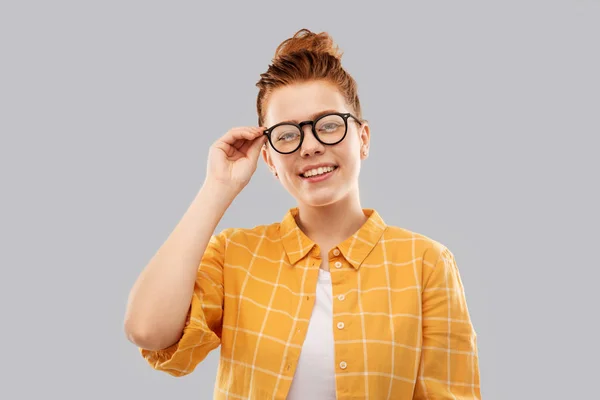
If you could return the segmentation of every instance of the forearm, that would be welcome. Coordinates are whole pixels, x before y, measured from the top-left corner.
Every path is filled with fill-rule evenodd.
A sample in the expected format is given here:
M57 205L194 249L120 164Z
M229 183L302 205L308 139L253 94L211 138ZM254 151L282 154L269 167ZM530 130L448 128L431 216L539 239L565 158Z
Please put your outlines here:
M139 276L130 293L125 320L125 330L128 338L138 346L151 349L165 348L179 339L185 324L185 319L190 305L199 264L216 227L237 194L215 183L205 182L182 218Z

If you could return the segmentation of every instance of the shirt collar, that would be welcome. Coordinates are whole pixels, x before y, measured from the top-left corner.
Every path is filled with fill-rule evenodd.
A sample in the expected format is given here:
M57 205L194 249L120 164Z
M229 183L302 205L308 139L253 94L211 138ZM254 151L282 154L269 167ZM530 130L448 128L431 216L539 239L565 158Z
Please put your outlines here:
M363 212L368 218L366 222L351 236L336 246L344 257L355 269L358 269L366 257L373 249L380 239L387 226L381 216L374 209L366 208L362 208ZM289 209L279 226L279 235L288 258L292 266L295 266L297 262L307 256L312 251L315 256L316 245L298 226L295 219L299 212L298 206Z

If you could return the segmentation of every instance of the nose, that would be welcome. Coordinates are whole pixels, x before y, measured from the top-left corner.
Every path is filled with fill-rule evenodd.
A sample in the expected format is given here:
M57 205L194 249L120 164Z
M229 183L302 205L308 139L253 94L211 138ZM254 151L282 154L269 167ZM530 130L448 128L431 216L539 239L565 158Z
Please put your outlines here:
M324 151L324 145L317 140L312 131L311 125L306 125L303 127L304 137L300 150L302 158L311 155L318 154L322 154Z

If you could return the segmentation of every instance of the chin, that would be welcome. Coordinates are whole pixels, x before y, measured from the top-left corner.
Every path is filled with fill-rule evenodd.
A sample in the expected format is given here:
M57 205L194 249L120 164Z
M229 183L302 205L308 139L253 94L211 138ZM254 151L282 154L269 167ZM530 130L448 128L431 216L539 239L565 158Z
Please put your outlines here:
M341 200L338 194L334 193L330 193L328 194L324 193L321 195L316 194L311 196L299 196L297 199L298 202L305 204L312 207L323 207L331 205Z

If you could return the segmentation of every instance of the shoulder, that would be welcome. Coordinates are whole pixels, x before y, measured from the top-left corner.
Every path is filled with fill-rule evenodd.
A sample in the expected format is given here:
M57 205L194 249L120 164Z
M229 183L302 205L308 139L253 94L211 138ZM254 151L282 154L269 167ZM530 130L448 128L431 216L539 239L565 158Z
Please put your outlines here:
M272 247L280 241L279 230L280 222L274 222L272 223L262 224L251 227L229 227L221 230L213 236L212 240L217 240L223 243L226 249L233 247L245 247L254 250L260 248L267 248Z
M446 245L439 241L421 232L394 225L387 225L382 238L382 244L389 250L399 254L409 254L412 259L421 259L423 263L433 267L442 256L447 256L452 254Z
M445 244L423 233L396 226L392 226L388 225L382 238L383 247L385 252L386 258L393 263L403 266L413 266L421 287L431 285L433 281L442 281L450 276L458 273L453 254ZM413 268L402 270L409 271Z

